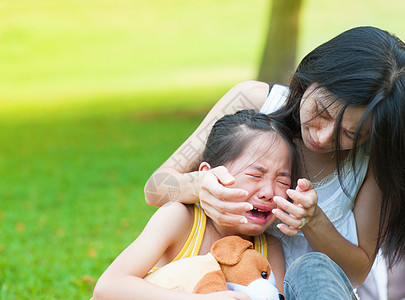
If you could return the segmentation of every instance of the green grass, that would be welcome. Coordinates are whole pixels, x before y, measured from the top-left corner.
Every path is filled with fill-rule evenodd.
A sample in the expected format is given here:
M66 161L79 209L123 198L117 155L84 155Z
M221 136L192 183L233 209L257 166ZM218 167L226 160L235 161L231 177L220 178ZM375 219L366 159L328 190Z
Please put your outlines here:
M90 297L95 281L116 255L137 236L154 210L144 203L143 187L147 178L165 159L201 120L202 112L188 113L179 118L177 114L155 115L141 117L131 114L108 118L86 118L71 120L34 122L0 126L1 155L0 168L4 174L0 183L0 292L1 299L46 299L53 298L84 299Z
M1 0L0 5L0 299L89 299L96 280L118 253L138 235L154 210L144 203L143 186L148 177L179 145L194 129L207 111L230 86L239 81L254 78L262 47L269 1L263 0L242 1L128 0L73 0L67 1L35 0ZM403 16L405 4L402 0L368 0L331 2L322 0L304 0L301 22L299 58L315 46L342 31L356 25L376 25L387 29L405 39Z

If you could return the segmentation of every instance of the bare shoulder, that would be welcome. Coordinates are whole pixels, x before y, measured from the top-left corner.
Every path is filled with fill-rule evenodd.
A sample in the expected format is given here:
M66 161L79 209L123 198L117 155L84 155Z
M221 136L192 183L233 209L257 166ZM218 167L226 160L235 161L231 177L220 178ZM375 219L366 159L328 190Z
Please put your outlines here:
M159 239L162 235L162 234L172 238L177 239L178 235L183 233L185 228L192 228L194 213L193 209L193 205L187 205L177 202L168 202L157 210L150 219L145 228L142 234L145 234L150 236L154 236Z
M108 273L113 274L120 274L125 273L141 277L145 276L149 270L159 262L168 263L175 255L172 249L180 249L187 237L187 226L191 229L190 216L190 211L187 205L179 203L172 203L171 205L167 205L160 208L155 212L140 235L125 249L111 265L108 269Z
M250 91L263 92L267 93L269 89L269 85L267 83L259 81L253 80L247 80L238 83L233 87L242 91Z
M188 234L192 227L194 220L194 210L193 205L187 205L177 202L168 202L156 211L149 221L141 235L147 236L150 240L151 236L155 240L160 240L165 239L167 247L178 248L183 245Z
M364 212L365 213L370 212L369 206L372 205L376 207L380 207L381 199L382 196L381 191L376 181L373 170L372 166L369 165L366 176L361 187L357 196L354 208L354 213L360 215Z
M363 204L366 205L364 211L369 211L369 206L371 205L380 206L382 194L380 189L377 183L375 178L373 169L371 165L369 165L366 176L358 193L355 204L354 211L356 214L356 211L359 212L359 210L363 211Z
M353 211L355 217L359 247L365 251L369 257L374 257L374 252L378 235L378 230L380 219L380 212L382 196L381 191L375 179L372 167L370 165L365 179L356 198L355 205Z
M242 109L249 109L260 110L264 103L267 97L269 90L269 86L267 83L251 80L238 83L231 88L221 99L218 103L219 106L227 108L229 110L225 113L232 113Z
M174 220L176 221L175 224L180 224L189 223L193 218L194 214L194 210L193 205L188 205L178 202L168 202L157 210L151 219L156 218L161 219L165 221Z
M161 252L159 262L155 265L161 266L166 264L173 260L180 251L187 240L189 234L193 226L194 218L194 205L187 205L177 202L169 202L158 209L154 216L158 218L158 221L153 223L152 228L149 228L149 232L154 232L156 235L149 234L149 237L154 236L154 240L164 244L164 246Z

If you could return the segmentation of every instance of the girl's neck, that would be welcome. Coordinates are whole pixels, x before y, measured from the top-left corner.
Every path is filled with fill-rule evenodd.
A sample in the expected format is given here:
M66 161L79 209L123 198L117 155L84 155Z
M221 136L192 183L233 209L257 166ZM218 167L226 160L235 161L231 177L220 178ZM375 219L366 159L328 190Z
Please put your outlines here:
M241 237L252 242L253 242L253 238L250 236L244 235L237 231L235 227L229 226L222 226L217 224L207 217L206 227L202 243L199 254L205 254L209 252L211 247L213 243L222 238L227 236L236 235Z

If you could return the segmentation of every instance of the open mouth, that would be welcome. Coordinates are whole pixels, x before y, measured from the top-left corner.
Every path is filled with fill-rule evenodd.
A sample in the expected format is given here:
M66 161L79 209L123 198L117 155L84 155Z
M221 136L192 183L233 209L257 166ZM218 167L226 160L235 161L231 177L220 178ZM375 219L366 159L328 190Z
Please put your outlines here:
M265 223L270 217L271 213L269 209L262 209L255 207L253 209L247 212L246 213L246 217L250 219L255 222L260 223Z

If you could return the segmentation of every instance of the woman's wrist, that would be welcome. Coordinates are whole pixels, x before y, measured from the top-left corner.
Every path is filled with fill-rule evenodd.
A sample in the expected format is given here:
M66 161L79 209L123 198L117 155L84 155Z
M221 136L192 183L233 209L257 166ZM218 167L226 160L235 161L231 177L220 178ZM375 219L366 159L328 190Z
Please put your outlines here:
M182 174L181 175L182 179L180 187L180 193L181 197L180 197L179 201L183 203L188 203L190 204L199 202L199 197L201 189L200 176L200 171L192 171L194 172L190 172Z
M163 168L156 171L149 179L145 185L144 191L147 204L153 206L161 206L168 202L174 201L189 204L195 203L199 201L199 172L195 171L196 172L181 173L175 169L167 168Z

